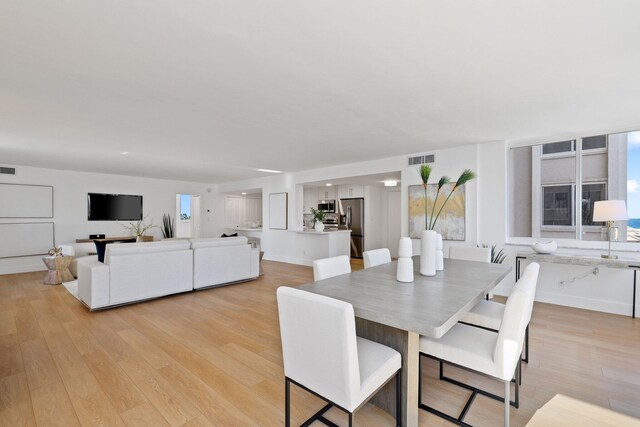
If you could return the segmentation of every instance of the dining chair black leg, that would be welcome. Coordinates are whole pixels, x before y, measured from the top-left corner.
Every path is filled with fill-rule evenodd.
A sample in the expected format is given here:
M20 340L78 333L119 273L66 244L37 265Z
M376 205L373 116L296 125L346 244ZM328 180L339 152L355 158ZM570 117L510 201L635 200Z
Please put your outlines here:
M443 368L443 361L440 361L439 364L439 378L441 381L444 377Z
M352 427L353 425L353 413L349 413L349 421L348 423L349 427Z
M401 373L400 369L396 375L396 426L399 427L403 424L401 422L402 418L402 406L401 404L402 400ZM419 371L420 373L420 368Z
M285 379L285 427L290 427L290 384L289 380L286 376Z
M524 343L525 350L524 354L525 354L524 358L521 360L528 364L529 360L529 325L527 325L525 332L525 345Z
M419 370L419 374L418 391L418 405L422 404L422 354L419 354L419 362L418 366Z

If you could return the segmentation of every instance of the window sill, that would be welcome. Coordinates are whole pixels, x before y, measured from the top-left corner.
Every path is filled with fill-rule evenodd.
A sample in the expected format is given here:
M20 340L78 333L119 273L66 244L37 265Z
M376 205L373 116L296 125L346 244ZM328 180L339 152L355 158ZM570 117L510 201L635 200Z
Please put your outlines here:
M535 238L520 237L508 238L504 245L511 246L529 246L534 243L543 241L546 242L555 240L559 249L568 249L595 250L599 251L608 250L608 242L600 241L581 241L570 239ZM640 243L620 242L612 242L611 248L612 252L627 252L640 253Z

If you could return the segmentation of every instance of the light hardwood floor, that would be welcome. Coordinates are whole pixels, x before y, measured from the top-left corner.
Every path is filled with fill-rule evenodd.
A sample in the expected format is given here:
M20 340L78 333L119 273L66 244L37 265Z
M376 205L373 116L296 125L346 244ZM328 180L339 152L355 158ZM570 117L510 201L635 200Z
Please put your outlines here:
M258 280L91 313L60 286L42 285L43 272L0 276L0 426L43 425L174 426L283 425L284 389L275 290L280 285L298 285L312 280L311 268L264 261L264 276ZM513 426L523 426L535 411L558 392L638 417L640 415L640 319L536 303L531 328L531 364L524 365L521 408L510 413ZM437 380L437 365L429 360L424 365L424 397L430 404L446 411L457 412L462 408L468 392ZM479 396L465 421L480 426L502 425L502 404ZM295 387L292 394L294 422L300 423L324 403ZM369 404L354 416L358 426L393 426L393 418ZM501 385L449 367L446 373L500 392ZM447 422L421 411L420 425L449 426ZM328 417L343 424L346 417L335 408Z

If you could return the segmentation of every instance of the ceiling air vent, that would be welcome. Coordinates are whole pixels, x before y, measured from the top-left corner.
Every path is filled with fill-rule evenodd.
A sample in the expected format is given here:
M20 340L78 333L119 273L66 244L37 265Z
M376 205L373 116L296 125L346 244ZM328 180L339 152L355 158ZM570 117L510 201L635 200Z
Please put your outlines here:
M15 168L5 167L0 167L0 174L7 174L14 175L16 174L16 170Z
M410 166L415 165L419 165L429 163L435 163L435 155L433 154L429 154L431 155L426 155L411 157L408 158L408 165Z

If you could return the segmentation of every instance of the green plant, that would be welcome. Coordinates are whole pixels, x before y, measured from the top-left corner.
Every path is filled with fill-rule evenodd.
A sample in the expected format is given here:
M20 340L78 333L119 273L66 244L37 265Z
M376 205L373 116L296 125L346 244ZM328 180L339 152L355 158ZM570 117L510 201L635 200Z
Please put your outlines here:
M314 223L317 222L322 222L325 220L326 216L326 212L322 210L318 210L314 208L310 208L311 214L313 215L313 219Z
M174 237L175 229L175 222L170 215L171 214L163 214L163 221L162 232L163 236L165 239Z
M135 237L143 236L145 232L158 226L151 224L145 224L146 219L147 221L148 215L142 219L136 222L131 222L128 224L121 224L121 226L130 232L132 236L137 236Z
M471 169L465 169L458 178L444 201L440 207L437 213L435 211L438 199L444 186L452 182L450 178L444 175L438 180L436 191L436 196L431 211L431 218L429 221L428 208L428 183L432 170L431 165L426 164L421 166L418 170L421 178L424 191L425 228L428 230L433 230L442 211L449 200L456 190L468 182L476 178L476 174Z
M504 249L502 249L498 250L497 245L492 245L491 248L491 263L502 264L506 258L506 254L504 253ZM489 248L489 246L485 244L482 244L481 247L484 248Z

